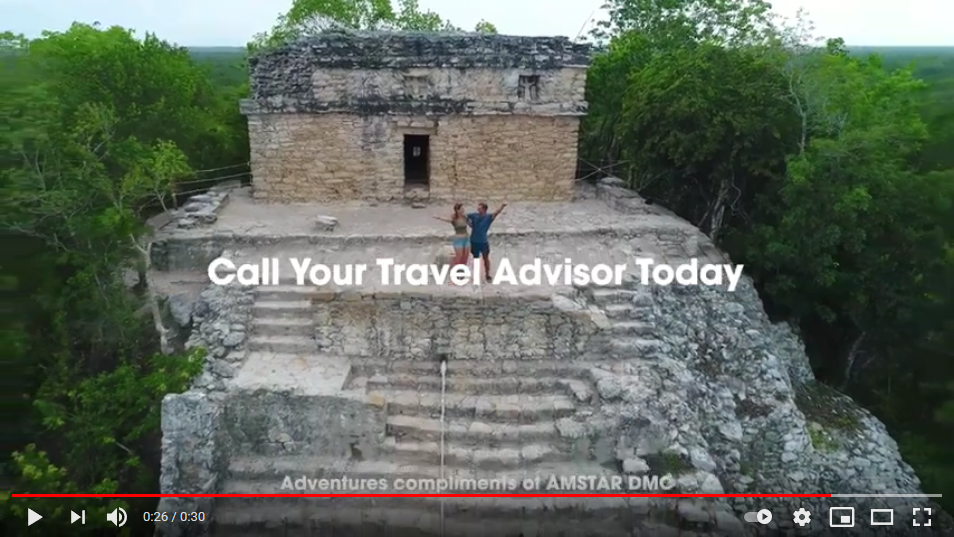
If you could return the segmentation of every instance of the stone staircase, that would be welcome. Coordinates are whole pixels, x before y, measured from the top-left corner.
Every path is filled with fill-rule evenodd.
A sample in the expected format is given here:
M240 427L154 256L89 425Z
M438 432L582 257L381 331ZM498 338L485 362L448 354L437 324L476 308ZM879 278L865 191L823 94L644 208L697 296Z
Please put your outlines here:
M253 308L252 329L248 343L249 353L259 353L264 352L295 355L316 353L315 330L311 299L316 293L315 288L290 285L280 286L260 286L256 288Z
M324 531L359 529L367 535L531 535L630 535L648 509L647 499L609 496L627 491L568 485L577 478L620 478L615 455L615 421L600 416L593 369L605 365L600 361L530 360L449 360L443 401L439 360L353 358L346 392L383 406L387 417L381 453L369 459L355 452L350 460L300 454L274 457L237 457L229 461L229 476L224 482L222 493L275 494L277 486L285 476L348 478L357 483L387 482L387 489L328 490L339 494L402 494L396 498L227 498L216 502L216 521L230 535L312 535ZM300 355L317 353L310 303L316 289L291 286L261 287L257 289L249 348L252 353ZM654 350L651 297L638 291L604 288L585 291L590 304L603 310L609 322L611 351L606 358L630 358ZM420 494L495 494L519 495L515 497L416 497ZM601 494L597 497L529 497L533 494ZM417 489L395 490L395 484L422 481ZM446 480L447 489L435 489L438 479Z
M553 463L555 471L565 465L569 475L605 472L599 464L600 455L583 432L586 419L594 415L594 390L589 373L592 363L535 362L531 361L489 362L451 360L449 364L445 399L445 465L458 473L491 474L501 471L535 471L540 464ZM389 364L366 361L355 365L353 386L366 389L370 397L387 401L387 436L385 447L396 460L417 465L439 465L441 461L440 439L441 423L441 379L437 361L402 361ZM612 453L602 453L602 459L612 460Z
M623 286L613 287L587 288L580 291L582 298L603 312L610 324L607 342L607 357L618 360L625 360L652 354L660 347L660 343L654 336L656 332L653 310L653 298L650 291L644 288L632 289Z

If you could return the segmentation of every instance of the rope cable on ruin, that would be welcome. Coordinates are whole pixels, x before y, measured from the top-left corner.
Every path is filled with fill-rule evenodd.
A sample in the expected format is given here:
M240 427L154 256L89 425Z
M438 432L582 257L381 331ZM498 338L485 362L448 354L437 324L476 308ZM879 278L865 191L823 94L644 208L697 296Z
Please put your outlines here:
M185 185L201 183L213 183L246 176L251 175L250 172L243 172L241 173L222 176L197 179L193 179L181 181L176 181L174 185Z
M583 159L579 159L579 163L585 165L593 170L575 181L580 182L586 181L592 177L597 177L601 175L606 176L613 176L616 171L615 169L626 164L630 164L630 161L619 161L603 165L597 165L589 162Z

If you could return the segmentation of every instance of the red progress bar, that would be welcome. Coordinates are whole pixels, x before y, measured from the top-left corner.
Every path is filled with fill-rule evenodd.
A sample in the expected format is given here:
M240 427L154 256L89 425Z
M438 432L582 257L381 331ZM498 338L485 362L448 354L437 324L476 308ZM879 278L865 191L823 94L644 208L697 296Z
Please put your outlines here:
M745 497L812 498L831 498L832 494L29 494L13 493L12 498L228 498L232 497L247 498L320 498L353 497L384 498L390 497L405 498L410 497L427 498L434 497L438 498L447 497L493 497L516 498L539 497L650 497L673 498L724 498Z

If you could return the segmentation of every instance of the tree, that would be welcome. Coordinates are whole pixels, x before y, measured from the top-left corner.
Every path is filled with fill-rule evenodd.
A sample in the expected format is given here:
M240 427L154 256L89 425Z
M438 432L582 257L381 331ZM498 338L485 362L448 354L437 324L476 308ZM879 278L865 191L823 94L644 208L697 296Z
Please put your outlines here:
M719 240L733 217L745 218L746 202L767 183L783 172L782 164L788 147L790 117L777 101L783 87L774 66L757 50L723 48L717 45L702 44L674 50L664 56L655 56L628 78L617 135L623 149L620 157L658 181L640 185L645 193L663 201L698 225L713 239Z
M677 0L662 2L655 0L609 0L605 6L608 16L597 23L589 35L603 53L594 58L587 80L587 99L590 104L589 114L584 120L581 137L582 158L596 168L617 175L630 175L637 183L651 183L660 180L658 176L624 162L619 134L624 95L629 84L631 74L643 68L653 59L703 44L731 47L750 45L762 46L779 41L782 34L772 23L769 4L760 0Z
M329 30L387 30L433 32L454 31L461 30L433 11L420 9L418 0L398 0L398 9L394 9L391 0L295 0L288 13L280 15L272 30L255 35L248 47L250 51L276 46L300 37L312 35ZM475 27L475 32L496 33L495 25L482 20Z
M481 33L496 34L498 33L496 26L489 22L484 20L480 20L475 27L475 32Z
M602 172L622 177L645 196L697 224L753 276L771 316L799 327L818 378L855 397L884 419L925 481L940 491L954 488L954 470L945 451L951 428L954 328L954 291L949 284L954 276L954 174L942 149L950 144L949 86L938 72L930 94L907 66L888 68L879 56L852 54L838 38L818 47L809 22L799 18L793 25L772 18L765 3L715 0L609 0L609 16L592 35L601 49L589 71L586 91L590 109L581 131L581 155Z
M652 36L651 42L664 47L669 45L703 41L734 46L760 43L767 37L776 33L770 4L762 0L608 0L604 7L608 14L607 18L598 22L591 32L591 37L601 43L630 32Z
M772 297L794 318L818 315L842 335L854 334L836 346L849 355L845 363L848 371L862 339L878 333L884 337L889 325L902 329L894 320L903 301L916 300L926 292L924 274L942 268L944 245L943 232L938 228L945 201L936 197L940 184L935 180L918 174L910 167L928 134L917 109L917 95L923 85L907 71L885 72L877 58L859 61L833 46L819 58L810 77L824 82L807 86L815 95L804 92L795 100L800 119L798 150L788 158L786 180L770 193L772 203L760 203L754 217L757 223L748 252ZM832 349L833 341L826 338L825 345ZM828 207L822 214L816 208Z
M128 274L148 274L149 240L145 217L173 201L176 182L192 175L191 162L215 154L207 148L198 152L196 145L216 140L207 134L215 97L205 72L182 50L149 35L138 41L128 30L76 24L66 32L48 33L33 41L6 34L2 37L4 67L12 74L0 81L0 101L12 127L0 132L0 234L18 249L3 263L4 282L25 306L18 319L4 319L0 339L19 400L29 402L15 424L34 441L25 447L19 438L12 461L15 490L22 492L93 491L102 493L151 490L155 460L150 460L161 398L171 391L182 391L202 367L201 354L173 354L158 302L147 280L143 297L127 284ZM4 502L3 512L23 510L22 502ZM8 336L8 326L19 335Z

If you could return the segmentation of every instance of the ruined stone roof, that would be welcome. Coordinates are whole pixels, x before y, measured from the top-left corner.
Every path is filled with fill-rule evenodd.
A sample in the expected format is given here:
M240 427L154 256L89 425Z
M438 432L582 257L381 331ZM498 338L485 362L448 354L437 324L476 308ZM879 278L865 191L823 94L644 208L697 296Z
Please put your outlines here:
M587 66L590 62L590 45L574 43L567 37L547 37L515 36L479 33L369 32L353 32L335 31L295 41L250 59L250 67L254 77L256 72L263 70L271 71L277 68L311 68L397 69L419 67L483 68L503 68L558 69L569 66Z

